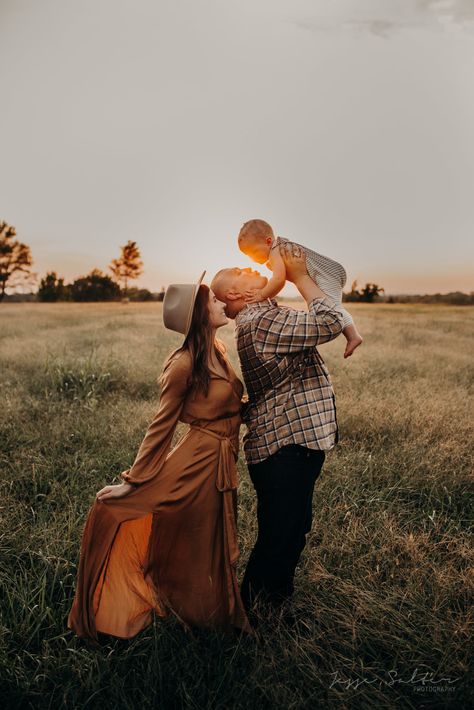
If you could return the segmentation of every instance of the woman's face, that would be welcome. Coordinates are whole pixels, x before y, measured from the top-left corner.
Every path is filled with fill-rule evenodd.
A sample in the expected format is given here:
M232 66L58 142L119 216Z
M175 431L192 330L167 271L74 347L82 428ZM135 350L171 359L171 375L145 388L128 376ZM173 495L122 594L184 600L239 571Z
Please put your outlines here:
M211 289L209 292L209 301L208 305L209 315L209 320L211 327L218 328L222 326L227 324L228 320L225 311L226 304L218 300Z

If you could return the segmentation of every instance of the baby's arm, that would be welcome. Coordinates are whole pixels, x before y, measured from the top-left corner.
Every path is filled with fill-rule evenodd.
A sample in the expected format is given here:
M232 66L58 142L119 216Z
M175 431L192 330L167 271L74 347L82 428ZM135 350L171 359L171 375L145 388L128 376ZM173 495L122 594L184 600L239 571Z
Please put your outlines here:
M279 247L275 247L272 251L269 261L267 263L268 268L273 272L273 276L268 281L267 285L260 289L253 289L245 293L245 300L247 303L258 302L276 296L282 289L286 282L286 270L284 262L280 252Z

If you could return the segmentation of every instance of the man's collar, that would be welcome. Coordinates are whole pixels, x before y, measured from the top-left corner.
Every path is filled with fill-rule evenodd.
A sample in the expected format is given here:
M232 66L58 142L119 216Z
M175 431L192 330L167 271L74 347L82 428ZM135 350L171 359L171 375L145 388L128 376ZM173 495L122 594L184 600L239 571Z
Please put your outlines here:
M255 303L246 304L239 312L235 317L235 321L237 325L248 315L255 310L262 310L277 306L278 306L278 302L274 299L267 298L265 300Z

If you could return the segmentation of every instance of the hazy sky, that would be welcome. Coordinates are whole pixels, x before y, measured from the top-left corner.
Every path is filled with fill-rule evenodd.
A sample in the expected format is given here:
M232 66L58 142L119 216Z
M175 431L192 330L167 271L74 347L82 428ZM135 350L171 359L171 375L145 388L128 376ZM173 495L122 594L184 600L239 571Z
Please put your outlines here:
M220 266L251 265L235 244L241 222L256 216L269 220L277 233L305 244L344 263L350 280L375 281L393 293L474 290L474 0L0 0L0 217L17 227L18 237L30 244L39 276L54 269L70 280L97 266L104 270L128 239L137 240L146 268L139 284L155 290L173 281L193 280L206 268L211 276Z

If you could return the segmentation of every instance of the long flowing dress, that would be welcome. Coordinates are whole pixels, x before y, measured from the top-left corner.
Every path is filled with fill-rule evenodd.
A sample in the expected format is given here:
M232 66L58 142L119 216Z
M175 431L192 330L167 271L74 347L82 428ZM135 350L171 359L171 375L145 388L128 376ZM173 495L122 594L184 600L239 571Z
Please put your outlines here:
M226 629L238 628L252 633L240 596L235 570L239 553L237 537L236 464L239 443L240 411L243 386L228 362L228 377L212 374L207 397L203 392L191 393L189 386L192 363L189 353L185 351L174 355L164 370L159 408L144 437L133 466L121 475L125 480L139 485L124 497L95 502L89 512L83 532L75 597L68 618L68 627L81 637L97 641L99 632L122 638L130 638L152 623L154 613L162 617L172 613L187 626ZM190 425L176 447L170 450L178 420Z

